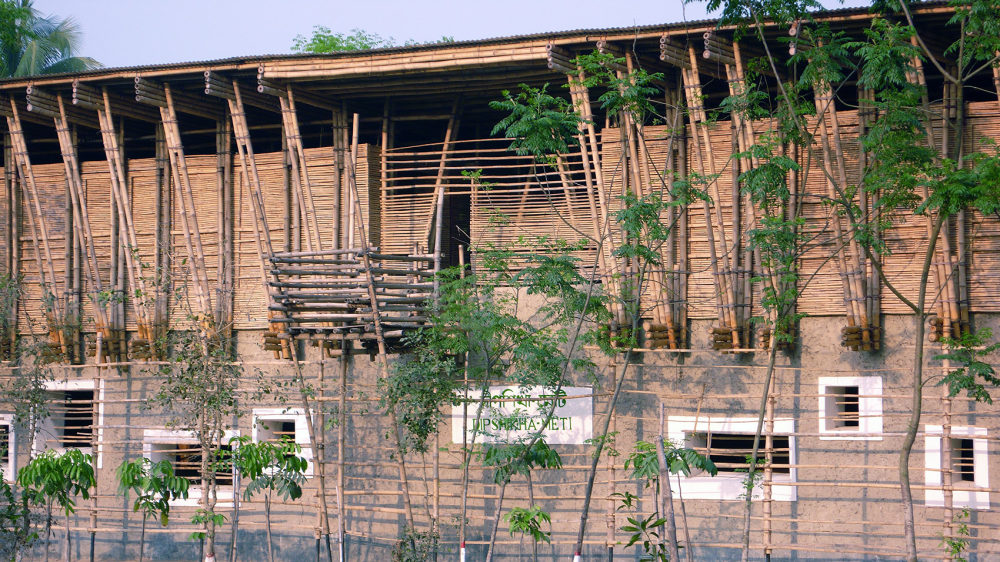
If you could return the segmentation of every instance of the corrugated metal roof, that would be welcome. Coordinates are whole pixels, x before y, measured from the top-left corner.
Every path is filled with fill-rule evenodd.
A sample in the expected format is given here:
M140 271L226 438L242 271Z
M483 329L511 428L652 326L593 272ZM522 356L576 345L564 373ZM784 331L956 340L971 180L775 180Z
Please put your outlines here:
M374 54L385 54L427 51L444 48L479 46L549 39L554 40L597 35L621 35L629 33L642 33L678 31L687 28L702 28L718 23L718 18L636 26L581 29L495 37L483 39L389 47L359 51L346 51L320 54L310 53L292 53L243 56L194 61L102 68L80 73L65 73L38 75L39 78L50 79L64 77L98 77L102 75L129 72L151 72L189 67L203 67L245 65L277 60L314 59L360 58ZM860 14L869 13L869 8L851 8L828 9L814 15L830 16ZM10 82L23 82L33 77L17 77L0 80L0 87ZM947 0L935 0L920 3L924 6L947 5Z

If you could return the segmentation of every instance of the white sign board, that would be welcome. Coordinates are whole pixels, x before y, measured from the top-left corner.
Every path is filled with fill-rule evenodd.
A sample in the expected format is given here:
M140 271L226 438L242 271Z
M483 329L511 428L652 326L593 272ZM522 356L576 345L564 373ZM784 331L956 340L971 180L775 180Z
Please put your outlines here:
M513 443L527 438L540 429L546 444L582 444L593 436L593 408L592 387L562 387L555 396L555 407L550 418L546 419L552 405L553 389L545 387L491 386L479 412L480 390L470 390L466 424L467 442L488 443ZM462 443L463 415L463 405L452 406L452 437L454 443Z

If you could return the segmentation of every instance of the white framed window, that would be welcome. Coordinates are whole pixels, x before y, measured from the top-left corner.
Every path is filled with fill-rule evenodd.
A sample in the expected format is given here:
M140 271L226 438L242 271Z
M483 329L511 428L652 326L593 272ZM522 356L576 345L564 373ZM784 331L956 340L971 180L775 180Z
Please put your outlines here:
M61 452L71 448L76 448L87 454L94 454L98 470L103 466L103 441L104 391L103 385L92 379L76 379L49 381L45 383L48 414L39 424L33 445L34 451L55 450ZM96 431L97 451L92 450Z
M694 499L739 500L744 497L746 472L745 456L751 454L754 436L757 426L757 417L700 417L695 426L695 418L691 416L669 416L668 421L668 436L673 442L696 450L712 459L719 471L716 476L693 473L689 476L672 475L672 484L682 488L684 497ZM776 501L796 501L796 487L788 484L796 482L794 420L790 418L777 418L773 423L772 499ZM763 486L759 483L753 490L752 499L758 500L763 499ZM765 436L761 435L759 458L763 458Z
M176 475L187 478L191 483L189 489L189 497L185 499L177 499L170 501L171 505L184 506L196 506L202 497L201 482L201 468L202 454L198 438L194 432L182 430L154 429L143 431L143 456L153 462L170 461ZM231 471L216 473L218 506L231 505L234 493L233 486L233 475ZM226 430L222 440L224 449L229 448L228 441L239 434L236 430Z
M4 480L8 482L12 482L16 480L16 446L14 414L0 414L0 450L0 466L2 466Z
M955 508L990 509L989 490L989 463L987 429L983 427L953 426L950 433L952 487L960 489L953 490L952 503ZM944 465L944 448L943 427L939 425L926 425L925 430L925 486L925 503L929 506L944 506L944 490L933 488L942 486ZM981 487L982 491L972 490Z
M308 465L304 475L313 476L313 453L310 441L306 417L302 408L255 408L252 412L253 423L251 437L253 442L272 441L278 441L284 438L291 439L302 448L300 455L308 461Z
M818 394L819 430L821 440L881 440L883 428L882 409L882 378L877 376L859 376L855 377L818 377Z

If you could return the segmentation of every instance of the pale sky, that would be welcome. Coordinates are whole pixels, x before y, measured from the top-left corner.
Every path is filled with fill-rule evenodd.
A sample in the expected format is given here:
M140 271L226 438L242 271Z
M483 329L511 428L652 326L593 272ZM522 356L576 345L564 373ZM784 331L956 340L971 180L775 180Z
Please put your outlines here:
M94 57L107 67L147 65L289 52L296 34L309 35L314 25L324 25L337 32L358 28L403 42L409 38L422 43L448 36L463 40L587 28L623 27L703 19L707 17L703 2L685 6L678 0L442 0L34 0L34 8L46 15L71 16L79 23L83 34L82 55ZM839 7L837 0L827 0L826 4Z
M309 35L314 25L324 25L338 32L357 28L395 38L399 44L410 38L420 42L436 40L445 35L464 40L584 28L622 27L680 21L684 19L681 0L602 1L590 0L362 0L34 0L34 7L45 15L71 16L79 23L84 36L80 54L93 57L109 67L206 60L249 55L289 53L295 34ZM686 6L687 19L705 19L704 5Z

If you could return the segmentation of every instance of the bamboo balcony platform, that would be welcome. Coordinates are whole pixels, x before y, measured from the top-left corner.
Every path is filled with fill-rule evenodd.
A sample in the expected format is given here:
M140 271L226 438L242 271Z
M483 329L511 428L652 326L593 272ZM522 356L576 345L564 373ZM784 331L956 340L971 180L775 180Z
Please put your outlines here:
M278 327L277 338L293 340L324 341L345 339L375 341L375 320L369 295L368 278L364 256L369 258L368 265L378 305L377 312L387 338L400 339L409 331L420 328L428 322L427 305L433 294L434 256L430 254L391 255L379 253L375 247L367 252L361 249L339 249L322 251L276 253L268 257L270 323Z

